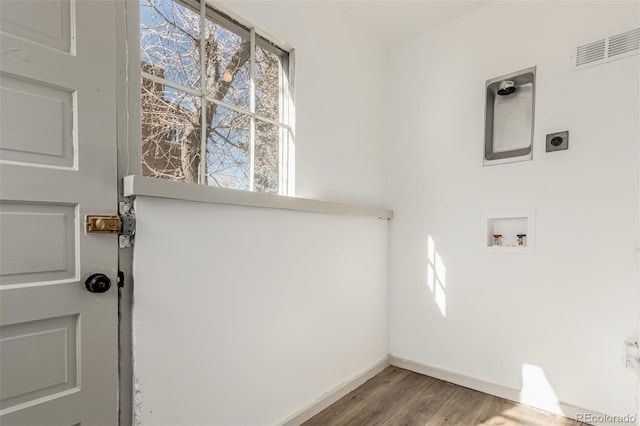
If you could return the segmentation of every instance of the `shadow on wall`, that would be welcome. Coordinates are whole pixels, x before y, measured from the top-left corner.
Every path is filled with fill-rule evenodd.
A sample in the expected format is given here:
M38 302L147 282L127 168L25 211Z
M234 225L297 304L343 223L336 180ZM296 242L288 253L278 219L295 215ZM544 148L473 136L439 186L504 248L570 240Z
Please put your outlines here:
M427 242L427 284L432 294L434 294L434 299L443 317L446 317L446 294L445 290L446 286L446 268L440 255L436 250L433 238L429 234Z

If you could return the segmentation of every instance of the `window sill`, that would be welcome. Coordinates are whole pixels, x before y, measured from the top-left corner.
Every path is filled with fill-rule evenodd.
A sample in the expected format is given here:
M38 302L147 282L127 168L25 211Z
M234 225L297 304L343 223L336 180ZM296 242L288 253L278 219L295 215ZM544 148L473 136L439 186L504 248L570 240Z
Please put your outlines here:
M143 196L179 200L263 208L279 209L329 214L374 217L387 220L393 218L393 211L388 209L353 205L278 195L212 187L202 185L164 180L136 175L124 176L124 197Z

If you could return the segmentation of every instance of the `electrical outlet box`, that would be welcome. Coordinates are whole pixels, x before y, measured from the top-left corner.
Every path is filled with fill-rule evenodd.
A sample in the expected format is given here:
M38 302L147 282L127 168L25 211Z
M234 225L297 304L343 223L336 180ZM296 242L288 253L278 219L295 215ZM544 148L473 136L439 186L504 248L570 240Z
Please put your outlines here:
M563 150L568 150L569 134L568 130L562 132L554 133L546 135L546 152L551 152Z

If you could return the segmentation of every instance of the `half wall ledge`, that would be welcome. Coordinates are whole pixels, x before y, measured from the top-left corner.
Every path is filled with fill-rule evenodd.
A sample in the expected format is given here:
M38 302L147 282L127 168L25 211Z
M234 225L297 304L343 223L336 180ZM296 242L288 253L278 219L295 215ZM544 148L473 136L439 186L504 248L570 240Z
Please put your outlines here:
M188 201L276 209L340 215L361 216L373 217L389 221L393 216L393 211L385 208L362 206L278 195L214 187L197 184L172 181L136 175L131 175L123 178L123 193L125 197L143 196Z

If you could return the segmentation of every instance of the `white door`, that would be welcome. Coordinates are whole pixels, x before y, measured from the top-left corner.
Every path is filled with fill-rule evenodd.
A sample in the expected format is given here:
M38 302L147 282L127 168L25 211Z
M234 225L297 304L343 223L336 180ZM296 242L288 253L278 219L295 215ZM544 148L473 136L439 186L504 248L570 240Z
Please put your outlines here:
M0 0L0 329L0 425L117 425L117 235L85 234L83 225L85 214L117 214L115 96L115 44L114 4L110 1L72 0ZM85 278L94 273L104 273L112 282L111 289L102 294L92 293L85 288Z

